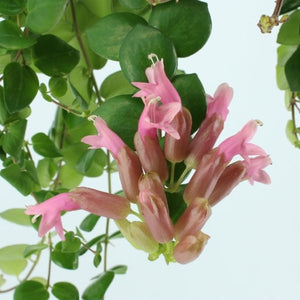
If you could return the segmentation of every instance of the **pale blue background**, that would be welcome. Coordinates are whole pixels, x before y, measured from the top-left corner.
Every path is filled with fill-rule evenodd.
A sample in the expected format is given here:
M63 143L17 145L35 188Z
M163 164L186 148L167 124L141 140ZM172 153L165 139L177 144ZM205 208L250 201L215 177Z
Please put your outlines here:
M223 137L229 136L237 131L250 119L259 119L265 123L259 130L253 141L270 153L273 163L267 170L272 179L272 184L268 186L257 184L251 186L245 181L227 198L213 209L213 214L203 231L212 236L203 254L194 262L185 266L174 264L167 266L161 258L155 262L148 262L146 254L133 248L124 240L114 241L109 250L109 266L120 264L128 264L128 273L116 277L107 293L106 299L151 300L195 299L216 300L300 300L300 222L299 213L300 209L299 188L300 150L295 149L287 140L285 134L285 125L289 115L284 106L283 93L277 89L275 79L276 49L276 28L272 35L262 35L256 25L261 14L271 14L274 7L274 0L262 0L242 1L238 0L216 1L208 1L213 23L212 36L203 50L188 59L179 59L179 67L190 73L198 73L207 92L213 94L219 84L226 81L234 88L234 96ZM92 265L92 255L88 255L81 263L80 269L74 272L53 267L52 283L65 280L77 283L81 292L90 283L90 278L100 273L103 269L95 269ZM27 139L38 130L47 132L54 114L54 106L40 99L32 107L33 112L29 124ZM13 225L0 219L0 247L15 243L34 243L38 240L31 230ZM1 210L33 203L32 199L23 197L0 177L1 203ZM64 217L63 222L67 229L72 230L86 213L74 212ZM83 185L106 190L105 179L85 181ZM99 84L118 65L111 65L111 69L96 73ZM45 276L47 256L45 252L43 266L34 273L38 276ZM104 219L98 226L99 233L103 233ZM1 299L13 299L11 295L0 295ZM115 183L115 190L119 189L119 184Z

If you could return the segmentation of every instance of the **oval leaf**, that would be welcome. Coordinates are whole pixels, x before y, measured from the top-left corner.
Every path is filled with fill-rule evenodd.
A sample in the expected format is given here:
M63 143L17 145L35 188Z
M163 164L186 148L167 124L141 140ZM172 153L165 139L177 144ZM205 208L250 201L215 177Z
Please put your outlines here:
M102 18L95 24L86 31L86 32L91 49L96 53L108 59L115 60L119 60L119 51L121 44L128 33L136 24L146 24L146 21L142 18L134 14L128 13L114 13Z
M300 11L298 10L297 10L289 16L289 19L284 23L282 25L279 31L277 41L278 43L286 45L296 45L300 44L299 25L300 27Z
M208 4L197 0L185 0L176 2L172 1L154 7L150 15L149 24L157 28L170 38L174 44L178 57L185 57L191 55L201 49L208 39L211 31L211 20L207 5Z
M22 283L17 287L14 293L14 300L45 300L49 299L49 294L45 287L42 283L36 281L30 280Z
M79 300L79 293L76 287L72 284L68 282L58 282L54 284L52 288L52 293L57 299L64 300Z
M297 48L297 49L291 56L287 62L285 66L285 73L287 81L292 92L299 92L300 90L300 48Z
M16 15L22 12L26 6L26 0L1 0L0 3L0 13L4 15L10 15L8 16Z
M39 88L39 82L35 72L28 66L22 66L16 62L12 62L5 67L3 77L4 75L4 100L7 108L10 113L17 112L28 106L32 102L36 95Z
M54 250L51 254L51 259L54 263L63 268L71 270L74 270L78 268L78 253L74 252L63 252L62 249L62 242L58 242L60 243L57 243Z
M59 151L54 144L46 134L42 133L36 133L32 138L32 142L34 150L39 154L45 157L57 157L61 156L60 152Z
M9 209L4 211L0 213L0 217L6 220L14 223L17 224L25 226L31 226L31 224L30 220L26 214L25 216L25 209L17 208L12 208L14 209Z
M146 82L147 80L145 73L146 68L150 65L148 55L152 53L156 54L159 58L163 58L165 65L165 71L168 77L172 77L176 71L177 65L177 57L173 43L163 34L158 30L152 27L138 24L131 30L124 40L120 49L120 62L121 68L129 82L137 81Z
M68 44L59 38L53 35L44 35L38 38L37 42L33 48L33 56L34 64L44 73L49 76L63 76L71 72L74 67L76 66L79 61L80 56L79 51L72 47Z
M95 226L100 218L100 216L92 214L89 214L88 216L84 218L84 219L80 224L80 229L85 231L88 232L92 231Z

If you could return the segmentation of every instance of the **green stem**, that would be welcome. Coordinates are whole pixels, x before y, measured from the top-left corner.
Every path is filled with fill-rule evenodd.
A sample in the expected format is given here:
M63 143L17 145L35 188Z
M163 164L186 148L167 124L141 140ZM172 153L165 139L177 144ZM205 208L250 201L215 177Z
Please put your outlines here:
M296 101L296 94L293 92L291 96L290 103L291 107L291 111L293 126L293 132L297 140L298 142L299 140L299 138L298 137L296 127L297 129L296 123L295 108L297 108Z
M48 236L49 244L49 253L48 268L47 281L46 285L46 289L48 289L50 285L51 271L52 263L51 259L52 245L51 235L49 232Z
M177 181L175 185L169 187L168 192L175 193L173 192L177 192L179 186L183 181L185 177L191 169L190 167L186 166L185 170L183 172Z
M174 184L175 172L175 167L176 163L172 162L171 165L170 180L170 186L171 188Z
M83 113L79 113L72 109L66 106L55 100L51 98L51 101L58 106L69 113L71 113L79 117L84 117L84 114Z
M100 104L103 102L101 98L100 91L99 91L95 77L93 73L93 69L88 57L87 52L85 48L84 44L82 40L81 35L78 24L76 14L74 3L74 1L72 0L70 0L70 5L72 18L75 32L77 40L85 61L87 67L90 74L91 78L98 102Z

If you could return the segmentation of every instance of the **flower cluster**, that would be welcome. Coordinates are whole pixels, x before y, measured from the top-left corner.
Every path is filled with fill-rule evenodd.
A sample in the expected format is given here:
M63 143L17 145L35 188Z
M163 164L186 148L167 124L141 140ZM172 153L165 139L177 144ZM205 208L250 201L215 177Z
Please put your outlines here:
M155 55L150 55L153 64L146 71L148 82L133 82L132 84L141 90L133 96L143 98L144 109L140 117L137 131L134 137L135 151L128 147L117 134L110 129L102 118L94 116L91 117L99 134L83 137L82 142L89 144L92 149L105 147L111 152L117 164L124 193L124 197L119 196L81 187L54 197L41 204L29 207L25 213L43 216L38 234L43 235L54 226L60 237L64 239L60 215L61 210L70 210L83 209L95 214L113 218L125 238L135 247L149 253L149 258L154 259L163 254L167 262L174 261L184 264L192 261L198 257L210 237L201 231L211 214L211 208L231 192L241 181L248 180L252 184L256 181L267 184L271 180L263 169L271 163L270 159L263 149L250 142L261 122L252 119L237 133L215 146L217 140L223 129L228 112L228 107L232 99L233 91L227 84L220 85L213 97L207 95L207 115L191 140L192 117L190 113L182 104L178 93L165 74L163 60L158 60ZM183 210L179 212L171 213L172 199L169 195L182 195ZM185 169L180 176L174 177L175 166L179 163L185 165ZM132 213L139 218L133 221L127 216ZM164 132L162 146L158 133ZM191 176L189 182L184 181L189 172ZM234 159L236 156L240 156L240 160Z

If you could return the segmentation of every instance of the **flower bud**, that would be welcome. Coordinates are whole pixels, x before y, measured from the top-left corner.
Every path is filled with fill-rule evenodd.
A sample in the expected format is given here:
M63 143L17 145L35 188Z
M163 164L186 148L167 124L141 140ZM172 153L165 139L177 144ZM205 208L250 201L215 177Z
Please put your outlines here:
M92 213L98 215L114 219L123 219L129 214L130 210L130 202L126 198L113 194L107 193L93 189L84 187L79 187L72 190L68 193L70 199L80 207L80 208Z
M168 169L164 154L160 146L157 138L154 139L148 136L144 136L144 142L141 138L138 132L135 134L134 141L135 147L137 151L140 160L143 168L147 172L155 172L159 175L160 179L164 182L168 177Z
M208 197L209 205L213 206L216 204L228 195L241 181L246 171L246 168L241 161L237 161L237 162L231 164L226 167L224 171L221 175L216 184L212 192Z
M189 167L193 168L197 168L198 165L203 156L209 152L213 147L217 139L222 131L224 126L224 122L221 116L215 113L209 118L204 120L201 125L198 131L189 145L188 154L187 158L185 160L185 164Z
M186 264L194 260L199 256L207 242L210 237L202 232L201 231L194 235L189 235L187 236L175 246L173 254L176 261L182 264Z
M139 179L142 174L142 169L141 164L138 157L134 151L129 148L130 147L124 146L126 147L122 147L116 160L118 165L119 175L125 196L132 202L137 202L137 198L139 193L138 184Z
M196 198L200 197L203 198L208 198L215 186L220 176L224 170L226 166L225 160L223 155L218 155L218 151L212 151L204 156L201 160L197 168L190 181L187 185L184 192L183 196L186 203L189 204Z
M185 159L187 155L188 148L191 131L192 123L192 118L190 113L188 109L183 108L183 110L176 115L170 125L179 133L180 137L181 138L177 139L166 133L165 137L164 148L164 152L167 159L172 162L179 162Z
M144 251L148 253L152 253L157 251L159 246L159 244L154 239L148 229L145 223L139 222L140 221L129 222L129 221L125 219L123 220L115 220L115 222L118 227L125 238L136 248Z
M195 198L178 220L175 226L175 236L177 240L181 241L185 237L189 235L193 235L197 233L204 225L211 214L211 209L207 199L203 198Z

